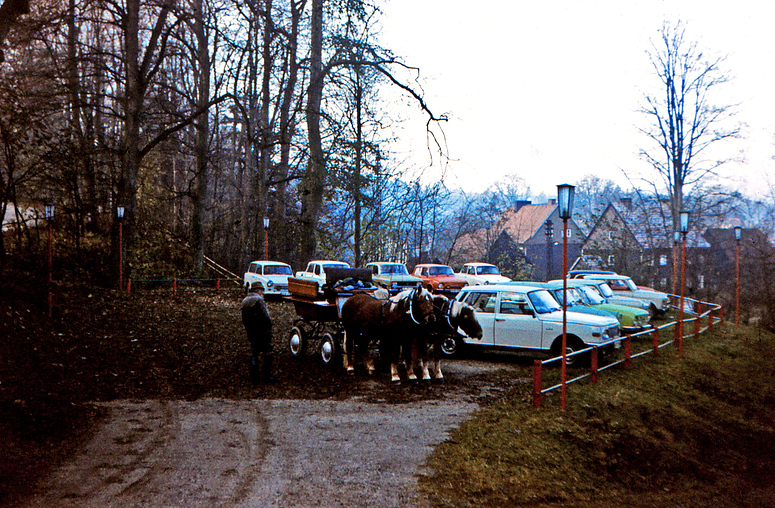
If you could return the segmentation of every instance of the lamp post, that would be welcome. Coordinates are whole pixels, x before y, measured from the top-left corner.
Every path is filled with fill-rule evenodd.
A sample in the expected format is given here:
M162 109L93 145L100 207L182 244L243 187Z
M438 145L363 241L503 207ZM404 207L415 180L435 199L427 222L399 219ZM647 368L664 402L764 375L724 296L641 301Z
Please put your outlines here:
M268 260L268 236L269 220L271 220L267 217L264 217L263 219L265 243L265 260Z
M567 184L562 184L557 186L558 192L558 213L563 222L563 231L562 235L563 241L563 292L562 305L563 315L562 338L562 399L561 403L563 411L566 407L566 371L567 341L567 241L568 221L571 217L575 190L575 186Z
M681 235L679 231L674 231L673 240L673 267L672 290L672 294L676 295L677 275L677 269L678 261L677 257L678 245L680 243Z
M742 234L742 230L741 226L736 226L734 229L734 235L736 243L736 307L735 324L739 326L740 295L740 249Z
M544 224L545 228L545 232L547 248L547 260L546 265L547 269L546 274L546 281L550 280L553 269L552 262L552 249L553 227L553 221L549 219Z
M678 347L679 351L679 357L683 357L683 326L684 308L685 276L685 264L686 242L688 230L688 225L690 212L685 210L679 212L679 219L680 230L682 237L682 249L681 272L681 291L680 298L679 321Z
M121 291L123 287L123 221L125 209L123 205L118 205L116 209L117 215L119 222L119 291Z
M48 293L47 297L48 303L48 317L52 318L52 309L53 305L52 296L53 270L53 243L52 239L53 233L53 222L55 207L53 203L46 203L44 206L44 210L45 218L48 224L48 267L49 271L48 276L48 283L47 287Z

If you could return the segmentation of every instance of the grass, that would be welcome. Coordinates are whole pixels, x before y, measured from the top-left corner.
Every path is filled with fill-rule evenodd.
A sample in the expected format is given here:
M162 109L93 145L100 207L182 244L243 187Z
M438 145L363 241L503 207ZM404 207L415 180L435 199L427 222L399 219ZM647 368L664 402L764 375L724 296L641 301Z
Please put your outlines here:
M596 507L768 507L775 506L775 377L775 335L757 329L724 325L684 343L684 358L679 360L674 346L662 349L660 356L648 355L634 360L632 369L614 368L601 373L598 385L584 381L568 386L566 411L559 408L559 394L544 395L544 408L532 408L528 386L482 412L452 433L449 441L438 447L427 463L432 473L420 478L420 488L434 507L507 507L519 506Z

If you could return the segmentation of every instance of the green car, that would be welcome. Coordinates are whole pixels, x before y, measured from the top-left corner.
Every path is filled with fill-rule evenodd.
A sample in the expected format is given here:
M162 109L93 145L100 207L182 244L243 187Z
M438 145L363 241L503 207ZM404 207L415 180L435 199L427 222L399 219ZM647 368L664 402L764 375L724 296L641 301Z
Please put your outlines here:
M572 279L567 281L568 288L574 288L585 304L591 307L612 312L618 316L622 330L629 333L640 331L648 327L650 318L650 313L646 310L628 306L609 303L593 288L582 280ZM561 294L562 288L562 282L552 282L550 284L559 286Z

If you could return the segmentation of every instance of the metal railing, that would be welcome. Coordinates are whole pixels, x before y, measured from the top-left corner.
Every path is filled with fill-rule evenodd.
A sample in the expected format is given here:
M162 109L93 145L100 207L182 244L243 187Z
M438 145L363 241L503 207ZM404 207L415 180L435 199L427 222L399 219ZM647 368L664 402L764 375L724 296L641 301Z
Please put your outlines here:
M562 356L541 360L534 360L533 393L533 407L540 407L544 394L588 378L593 383L597 383L599 373L622 364L626 370L632 367L632 360L648 354L658 355L661 349L676 343L679 352L679 356L683 356L683 339L693 336L697 339L701 333L712 330L715 323L723 323L723 306L684 297L685 302L691 304L692 311L684 310L693 317L684 318L682 324L694 323L693 334L686 335L678 331L684 327L679 326L680 319L666 323L657 327L653 326L649 329L605 342L566 355L566 359L588 354L590 355L590 367L588 372L558 384L542 388L542 376L543 366L562 361ZM620 342L624 352L623 358L599 367L599 349L606 347L614 347ZM632 339L650 334L652 335L651 347L635 353L632 352ZM673 340L660 341L660 331L673 327L675 331ZM701 321L707 317L707 325L703 327ZM714 316L714 311L718 311L718 316Z
M176 295L178 291L188 291L215 290L216 292L225 291L243 291L241 284L242 280L233 278L197 279L176 279L127 279L126 284L126 293L137 292L171 292ZM224 284L235 282L235 288L230 283L228 288L224 287Z

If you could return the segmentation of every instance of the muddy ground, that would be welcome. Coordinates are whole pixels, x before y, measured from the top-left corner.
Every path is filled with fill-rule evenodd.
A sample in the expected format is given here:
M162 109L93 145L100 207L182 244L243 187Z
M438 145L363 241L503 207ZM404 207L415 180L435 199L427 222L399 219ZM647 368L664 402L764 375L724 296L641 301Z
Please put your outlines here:
M528 400L531 359L477 355L449 363L444 384L391 384L384 365L375 379L362 374L349 378L338 368L322 365L316 358L314 342L304 359L292 357L285 342L296 313L289 302L269 301L275 325L276 382L269 386L253 386L248 378L249 347L239 318L240 291L139 292L128 295L109 290L61 284L53 288L53 310L49 320L45 285L4 280L0 286L0 429L5 440L0 455L0 504L4 506L422 506L413 488L427 452L473 411L498 399L506 390L520 390Z

